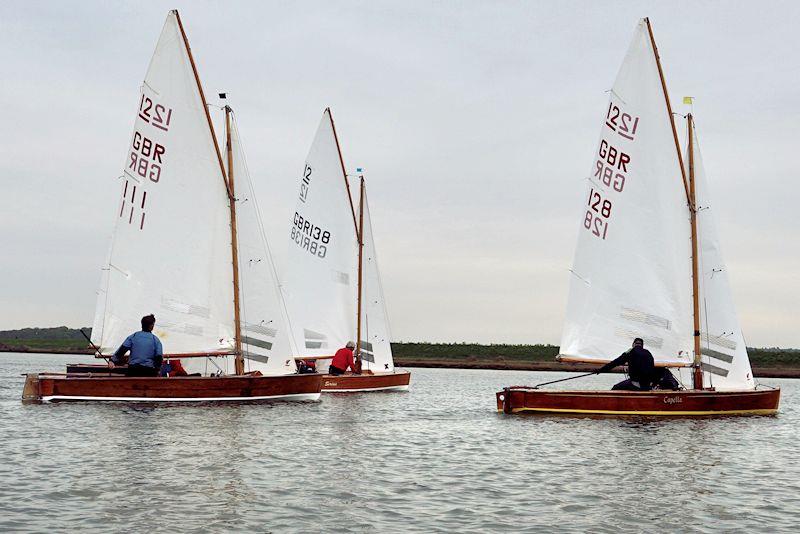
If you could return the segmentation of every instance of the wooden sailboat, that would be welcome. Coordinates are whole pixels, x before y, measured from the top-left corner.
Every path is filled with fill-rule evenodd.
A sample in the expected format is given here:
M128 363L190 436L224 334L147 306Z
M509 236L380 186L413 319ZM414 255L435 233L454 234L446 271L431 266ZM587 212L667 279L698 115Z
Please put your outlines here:
M568 304L559 360L604 364L628 348L633 338L642 337L659 366L673 368L689 389L674 391L564 391L512 386L496 393L497 410L507 413L535 413L678 416L775 414L779 407L780 389L756 389L742 333L734 309L727 273L722 258L692 116L687 116L686 154L684 158L649 18L641 20L611 92L598 150L586 185L588 201L584 209L572 272Z
M324 375L321 391L341 391L407 390L411 373L394 369L388 320L378 266L364 179L360 176L358 203L354 203L331 112L326 108L308 155L302 176L290 237L287 270L283 287L299 359L316 360L319 370L327 369L334 352L355 338L356 346L354 355L361 374Z
M180 359L191 376L142 378L120 376L109 372L29 374L24 387L23 400L46 401L71 400L116 401L231 401L275 399L312 400L320 398L321 374L298 374L290 346L288 328L269 251L263 233L231 108L225 107L226 157L223 161L202 87L178 12L173 10L168 15L143 84L131 145L125 164L121 198L111 247L98 298L92 337L101 354L113 352L146 314L155 313L157 321L154 333L163 341L167 360ZM237 202L243 202L243 226L237 226ZM237 194L234 178L246 185Z

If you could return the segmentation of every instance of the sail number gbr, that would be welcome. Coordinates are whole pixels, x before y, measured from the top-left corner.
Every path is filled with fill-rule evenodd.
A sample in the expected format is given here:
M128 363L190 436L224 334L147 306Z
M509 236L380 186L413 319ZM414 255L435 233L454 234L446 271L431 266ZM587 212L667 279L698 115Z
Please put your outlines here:
M325 258L327 251L327 246L330 242L331 235L329 231L323 230L306 219L297 212L295 212L291 232L291 239L302 249L320 258Z
M590 192L588 203L588 208L584 220L584 227L594 235L605 240L607 235L609 220L611 216L612 208L612 204L610 200L604 199L600 193L592 188Z

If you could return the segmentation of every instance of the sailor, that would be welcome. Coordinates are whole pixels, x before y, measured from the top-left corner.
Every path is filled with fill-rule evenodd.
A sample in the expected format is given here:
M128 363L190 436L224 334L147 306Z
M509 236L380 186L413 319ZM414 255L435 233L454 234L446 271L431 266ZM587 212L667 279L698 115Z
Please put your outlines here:
M126 352L130 351L126 376L131 377L157 377L162 364L163 350L160 340L152 333L155 323L155 318L152 314L141 318L142 330L127 337L112 358L112 365L118 365L122 363Z
M302 359L297 362L298 373L303 374L312 373L316 373L316 361L312 359Z
M356 373L356 368L353 357L353 352L356 344L352 341L348 341L345 347L338 350L335 354L329 368L329 374L334 375L342 375L349 369Z
M617 366L624 365L628 365L628 379L622 381L613 386L612 390L648 391L652 389L652 385L655 374L655 370L654 359L651 353L643 347L643 340L640 338L635 338L630 349L615 359L602 366L597 372L598 374L609 371Z
M159 376L163 377L190 376L187 372L183 367L180 359L174 359L170 360L166 360L162 363L160 371Z

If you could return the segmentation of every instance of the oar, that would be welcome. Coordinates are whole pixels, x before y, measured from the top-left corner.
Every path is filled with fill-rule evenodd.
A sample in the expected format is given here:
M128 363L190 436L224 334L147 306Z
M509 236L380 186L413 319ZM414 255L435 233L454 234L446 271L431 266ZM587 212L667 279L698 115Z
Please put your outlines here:
M575 376L547 382L538 384L532 387L533 389L537 389L541 386L552 384L565 381L571 380L588 376L598 374L598 371L595 371Z
M102 353L98 347L92 342L90 338L82 329L83 328L79 328L79 330L89 343L95 350L97 355L101 357L108 363L110 362L109 358L102 354Z

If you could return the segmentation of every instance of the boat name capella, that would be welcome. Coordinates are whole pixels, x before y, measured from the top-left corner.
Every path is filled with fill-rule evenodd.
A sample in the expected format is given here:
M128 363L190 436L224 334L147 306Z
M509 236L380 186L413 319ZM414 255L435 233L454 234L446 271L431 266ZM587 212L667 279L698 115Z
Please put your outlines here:
M675 404L682 403L683 401L682 397L677 396L675 397L664 397L663 402L666 404Z
M291 233L291 238L299 247L320 258L324 258L327 253L327 246L330 242L331 235L329 231L323 230L318 226L310 222L297 212L295 211Z

